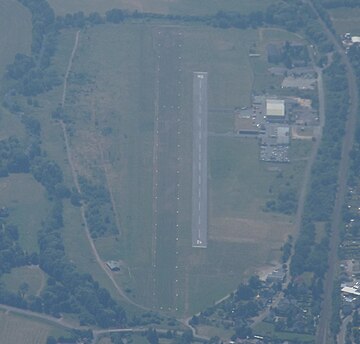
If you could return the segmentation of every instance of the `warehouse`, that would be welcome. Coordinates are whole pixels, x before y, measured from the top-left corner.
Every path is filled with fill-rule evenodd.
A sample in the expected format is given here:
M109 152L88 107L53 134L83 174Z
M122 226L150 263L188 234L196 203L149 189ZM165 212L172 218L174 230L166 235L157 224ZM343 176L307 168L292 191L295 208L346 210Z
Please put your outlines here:
M285 121L285 102L284 100L276 99L266 99L266 114L268 121L281 122Z

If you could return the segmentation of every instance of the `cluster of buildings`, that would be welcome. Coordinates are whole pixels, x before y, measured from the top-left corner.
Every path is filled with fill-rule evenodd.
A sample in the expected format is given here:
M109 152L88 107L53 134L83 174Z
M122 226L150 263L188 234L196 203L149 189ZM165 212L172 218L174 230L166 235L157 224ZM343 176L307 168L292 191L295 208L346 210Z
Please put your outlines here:
M258 137L260 141L260 160L264 161L279 162L289 162L288 151L290 143L290 127L287 123L286 118L286 107L285 100L272 97L258 96L254 96L252 106L248 108L241 108L235 115L235 131L240 135L251 137Z
M286 163L290 161L289 154L289 149L292 139L312 139L317 136L319 127L319 120L317 111L312 108L311 100L297 97L286 97L282 98L271 96L253 96L251 107L244 107L235 111L235 130L236 134L246 137L258 137L260 145L260 161Z

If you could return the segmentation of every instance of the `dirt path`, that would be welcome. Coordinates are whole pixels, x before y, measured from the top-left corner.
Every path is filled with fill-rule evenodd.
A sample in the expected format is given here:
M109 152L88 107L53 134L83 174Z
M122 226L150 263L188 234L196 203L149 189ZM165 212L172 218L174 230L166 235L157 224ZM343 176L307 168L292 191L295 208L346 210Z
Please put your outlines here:
M63 109L65 103L67 90L67 83L70 71L71 71L73 61L76 51L78 47L79 39L80 35L80 31L79 29L76 33L74 45L68 63L64 78L63 90L62 97L61 105Z
M80 207L81 215L85 230L85 233L93 254L98 264L108 277L119 294L125 301L138 308L145 310L148 309L138 304L129 298L115 280L115 279L111 272L107 268L105 264L100 257L91 236L86 216L85 206L83 203ZM67 131L66 124L61 120L60 122L63 133L64 140L65 144L67 157L70 167L74 184L78 193L81 195L81 189L79 184L77 172L74 165L71 149L68 132ZM67 84L69 74L71 70L74 57L79 43L80 31L77 31L75 39L74 45L68 64L64 79L64 82L62 98L62 107L64 107L66 98Z

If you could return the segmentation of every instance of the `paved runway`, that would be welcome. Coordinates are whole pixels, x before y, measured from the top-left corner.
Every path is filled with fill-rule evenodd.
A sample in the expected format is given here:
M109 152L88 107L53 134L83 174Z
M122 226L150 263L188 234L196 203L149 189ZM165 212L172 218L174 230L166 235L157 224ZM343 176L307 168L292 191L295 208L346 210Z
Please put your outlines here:
M207 118L208 114L207 101L207 72L194 72L193 75L193 161L192 196L192 246L194 247L207 248L207 159Z

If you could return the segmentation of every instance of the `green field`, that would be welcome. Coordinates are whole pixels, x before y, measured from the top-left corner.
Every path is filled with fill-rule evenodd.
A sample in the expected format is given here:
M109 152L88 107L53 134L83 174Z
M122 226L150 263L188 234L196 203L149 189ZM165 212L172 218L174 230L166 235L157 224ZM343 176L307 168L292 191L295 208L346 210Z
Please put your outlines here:
M0 202L1 206L5 206L9 209L10 215L7 221L18 226L20 236L19 240L21 247L30 252L38 251L37 238L37 233L41 226L42 221L44 220L47 213L48 205L44 188L29 174L13 174L8 177L0 179Z
M0 1L0 47L1 51L0 58L0 75L2 76L5 70L6 65L12 62L16 53L30 54L31 38L31 16L28 10L16 1L12 0L10 1Z
M263 322L254 327L254 332L256 335L267 336L273 339L277 339L285 341L285 340L292 341L299 341L302 343L314 343L314 336L306 334L301 334L290 332L281 332L275 331L274 325L266 322Z
M3 281L6 288L15 292L21 290L20 286L24 283L28 283L28 289L25 296L38 296L44 287L46 283L46 277L43 271L39 267L33 266L25 266L21 267L12 269L11 273L3 275L1 280Z
M197 0L195 4L193 0L104 0L100 1L96 0L49 0L50 5L54 8L56 14L62 15L79 11L86 13L95 12L104 13L108 10L114 8L118 8L141 11L145 12L182 14L199 15L213 14L220 10L229 11L238 11L242 13L246 13L265 9L268 5L274 2L274 0L255 0L251 1L243 0L228 0L224 1L218 0Z
M359 20L360 12L360 8L338 8L336 9L330 9L329 12L334 26L338 34L344 34L349 32L353 35L360 35L360 18Z

